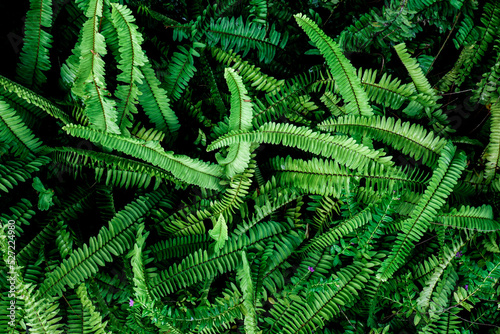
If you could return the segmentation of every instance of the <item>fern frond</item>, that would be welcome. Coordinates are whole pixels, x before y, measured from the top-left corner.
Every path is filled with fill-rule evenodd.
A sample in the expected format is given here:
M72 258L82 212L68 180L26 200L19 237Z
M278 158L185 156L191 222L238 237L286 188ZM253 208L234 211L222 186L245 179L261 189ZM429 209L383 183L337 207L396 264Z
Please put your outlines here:
M349 189L349 183L357 184L363 178L366 182L366 187L370 187L378 189L385 189L391 192L395 187L422 188L425 184L427 180L414 175L408 175L404 172L394 168L387 168L383 165L373 165L372 168L367 168L362 171L351 171L332 160L314 159L307 161L299 159L292 159L289 155L286 159L278 157L271 160L271 167L276 171L280 181L285 186L298 188L308 193L339 197L344 189Z
M245 250L241 253L242 259L241 265L238 268L237 272L237 276L239 280L243 298L243 306L245 309L245 316L244 320L245 332L249 334L256 334L260 333L257 324L257 316L256 311L254 305L255 301L254 290L254 286L252 280L249 263L247 257Z
M468 73L466 64L471 61L474 55L477 50L477 44L471 44L473 45L468 45L463 48L457 60L454 64L452 69L447 72L436 84L437 89L441 91L445 92L449 91L451 87L460 87L466 78Z
M283 226L273 222L268 222L254 227L250 233L250 237L243 235L232 235L224 245L218 254L210 254L206 251L200 250L190 254L179 264L175 264L160 273L151 283L150 288L153 296L158 299L167 295L175 291L180 287L185 287L210 277L215 277L226 272L234 270L239 262L241 251L250 246L285 231Z
M355 262L351 265L343 268L329 279L321 281L317 279L309 282L308 288L322 291L316 294L313 303L309 304L304 297L299 297L293 308L286 310L286 305L284 302L274 305L274 308L270 310L271 316L277 320L269 319L273 326L273 333L285 333L289 334L310 333L317 327L324 327L325 323L341 312L341 308L345 306L349 307L355 300L359 298L359 291L364 288L365 284L369 279L373 271L369 269L372 265L371 263L364 264L359 262Z
M239 292L235 291L231 293L224 292L224 298L219 298L210 306L201 306L194 309L190 309L185 312L179 310L168 306L164 307L162 311L163 318L182 330L188 330L200 333L208 333L215 334L219 333L224 329L229 329L232 323L243 317L241 296Z
M344 236L369 223L372 218L372 213L370 208L365 208L365 209L348 218L339 222L321 234L314 237L302 247L298 252L302 254L303 257L308 256L309 253L315 251L319 251L331 246L335 241L340 239Z
M27 326L29 326L31 332L36 333L44 333L63 334L62 325L59 321L63 318L58 316L58 304L51 300L51 298L45 298L41 297L36 293L34 291L35 286L30 286L24 291L21 290L26 297L24 298L25 302L25 321Z
M147 196L140 197L135 201L129 204L114 217L109 223L109 227L102 227L97 237L89 238L89 243L73 251L72 255L58 266L48 275L40 286L38 291L40 296L51 296L59 294L66 290L66 286L73 287L84 279L89 277L95 274L100 266L105 266L105 262L112 262L112 255L119 256L124 253L127 249L131 248L134 237L134 223L148 212L164 195L164 191L158 191L155 193L151 193Z
M93 333L100 334L109 334L112 332L106 332L107 321L103 321L103 316L97 311L95 306L93 305L87 290L84 284L80 284L80 285L75 291L77 295L80 299L82 306L82 310L84 315L84 319L80 319L85 325L85 327L89 328ZM71 332L76 333L77 332Z
M250 177L251 168L249 168L246 173L234 176L229 183L229 187L226 187L223 196L219 201L211 202L208 209L203 208L192 210L188 207L174 214L168 214L157 224L174 236L199 234L205 232L205 228L204 219L216 219L222 214L227 220L231 219L232 215L238 207L242 204L245 197L251 184ZM162 234L162 230L158 233Z
M42 143L21 120L14 109L12 109L10 105L4 101L0 95L0 136L3 142L13 146L13 154L22 158L27 156L32 153L38 153L42 147Z
M207 147L207 151L210 151L239 142L250 142L261 143L280 144L293 147L329 158L335 158L338 163L343 164L352 169L362 170L365 166L373 164L382 164L391 167L394 163L382 151L378 150L377 151L356 143L353 139L346 136L333 136L326 134L315 132L306 127L299 127L289 124L267 123L255 131L233 132L219 138Z
M191 47L186 48L183 46L178 46L179 52L174 52L170 63L168 67L168 72L169 74L166 78L166 88L169 98L175 101L179 99L186 88L189 82L197 70L194 64L193 55L198 56L200 55Z
M208 246L211 240L207 234L197 234L193 235L184 236L163 240L149 247L149 249L153 255L158 261L162 261L167 260L174 257L183 257L200 249L207 249Z
M360 68L358 71L358 75L369 99L376 103L395 110L399 109L414 93L414 89L411 84L401 84L401 80L397 78L393 79L390 74L384 73L378 82L376 82L377 78L377 71L369 69L364 70Z
M427 79L426 79L422 70L417 63L416 59L410 57L404 43L400 43L394 47L399 57L408 71L409 74L418 92L423 93L429 96L435 96L435 93L432 89L430 84Z
M243 22L243 18L240 16L236 18L219 17L216 21L212 18L205 32L207 39L207 44L212 47L220 43L223 50L233 50L237 53L243 50L243 57L252 49L257 49L258 53L259 61L263 61L266 63L270 63L274 57L277 49L282 49L285 47L288 37L286 33L283 36L275 29L274 24L267 29L262 29L261 25L252 21Z
M491 232L500 230L500 223L494 220L493 219L493 211L491 206L485 205L479 207L461 206L457 211L457 208L452 208L451 212L441 213L435 217L436 224L442 224L446 228L450 227L459 229L472 230L476 230L482 232Z
M356 74L356 70L343 54L339 46L318 27L317 24L302 14L297 14L294 17L301 28L306 32L313 43L317 46L330 68L332 75L335 79L340 93L344 99L346 104L345 109L348 114L356 114L366 116L373 116L372 108L369 106L367 94L362 87L360 78Z
M77 137L84 138L102 145L141 159L172 173L176 177L185 182L198 185L212 189L221 189L219 182L223 174L221 168L217 165L210 164L181 155L175 155L171 152L165 152L158 142L148 141L148 142L133 138L124 137L109 133L105 133L94 129L87 128L77 125L71 124L63 128L67 133Z
M119 134L120 130L116 122L117 118L116 105L114 100L110 98L111 94L106 89L106 81L104 77L104 61L102 58L107 54L106 47L105 38L99 31L99 22L103 14L103 0L90 0L88 8L86 12L87 20L84 24L82 30L82 36L80 48L80 61L77 76L72 89L73 93L83 98L85 105L85 113L88 117L92 125L98 129L111 133Z
M306 102L310 98L309 94L304 94L304 92L319 92L323 90L333 90L335 81L328 71L322 71L321 68L316 68L311 71L300 74L288 80L276 90L273 90L266 94L263 99L254 99L254 109L255 113L253 123L256 126L261 125L284 116L293 122L309 125L311 122L307 117L310 111L317 109L313 104ZM263 102L264 98L267 103Z
M269 4L267 0L251 0L250 3L251 8L250 11L250 17L252 17L254 22L261 24L265 26L267 25L268 15L268 8L270 4Z
M8 192L16 186L20 182L25 182L32 178L32 173L39 171L39 167L46 165L50 162L49 158L45 156L36 157L32 154L28 154L25 159L19 159L0 162L0 191Z
M269 92L277 89L283 85L284 80L278 80L275 78L261 72L259 67L251 64L247 61L244 61L241 57L231 50L226 51L215 47L211 49L212 55L216 60L225 65L230 66L240 75L245 83L248 84L253 88L260 91Z
M137 84L141 93L139 96L139 101L150 121L154 124L156 128L166 133L176 133L180 126L177 117L170 107L167 93L160 87L160 83L155 74L149 62L145 62L143 66L140 69L143 76L142 83Z
M340 201L332 196L315 196L321 198L321 201L318 203L310 203L310 207L308 210L314 211L314 215L312 224L316 230L318 234L321 234L331 220L334 212L338 215L340 215ZM310 197L315 198L314 195Z
M148 60L141 48L141 44L143 40L142 35L138 32L137 27L134 23L135 19L132 15L132 11L123 5L111 3L112 11L112 20L118 35L119 49L119 60L118 69L122 72L118 75L117 80L126 83L123 85L119 85L114 93L119 100L117 107L117 123L122 133L126 133L128 128L132 125L132 114L137 113L137 109L135 105L139 94L138 88L138 84L142 82L143 76L139 68Z
M36 90L48 80L43 72L48 71L51 66L49 56L49 49L51 48L52 36L46 29L52 27L52 0L30 0L30 9L27 11L24 35L25 33L24 43L20 57L20 62L17 69L17 77L20 83Z
M335 133L338 132L351 135L356 135L367 136L378 141L382 141L416 160L422 159L423 163L433 168L441 151L447 143L445 139L435 135L418 124L413 124L389 117L380 116L366 117L360 117L349 115L333 119L329 119L317 125L319 129Z
M161 168L145 163L127 158L101 152L64 147L46 149L45 152L50 152L54 162L63 165L65 171L72 172L76 179L87 168L95 170L95 181L102 182L107 185L127 188L134 187L147 188L155 177L154 188L155 191L163 180L175 183L179 183L179 179L173 177L171 173Z
M409 218L403 222L402 231L398 235L391 252L387 259L383 262L377 274L378 279L385 281L391 277L404 262L406 257L410 254L413 243L419 240L428 227L431 220L437 215L437 211L443 204L452 191L461 173L466 168L466 156L461 152L455 155L456 149L453 145L449 143L445 147L438 162L438 166L435 170L430 180L429 185Z
M152 267L146 268L147 265L154 260L148 257L149 251L144 251L145 241L150 232L144 232L144 225L142 222L138 227L136 241L134 245L134 249L129 253L132 268L135 296L135 300L149 308L153 300L148 285L149 281L155 274L154 272L156 268Z
M226 68L224 76L228 84L231 95L231 106L228 131L249 131L252 127L252 107L248 93L239 75L232 69ZM239 173L243 172L247 167L250 160L250 143L244 142L229 145L228 153L225 159L219 154L216 156L219 164L224 166L226 176L230 178Z
M492 105L490 110L491 112L491 127L490 140L487 147L485 151L485 157L487 161L485 171L485 178L487 183L491 182L500 168L500 101Z
M428 115L431 120L431 124L438 123L433 126L440 131L453 132L449 126L449 121L442 111L436 108L440 106L435 102L440 98L436 94L435 90L432 88L428 80L425 76L422 69L414 58L411 58L406 48L405 43L400 43L394 47L397 53L407 70L418 92L428 97L429 102L426 108Z
M328 91L322 95L320 99L335 117L336 116L346 115L346 112L344 107L340 105L341 99L333 93Z
M417 300L417 304L420 312L424 313L428 310L432 295L436 286L439 282L441 278L445 271L461 248L468 242L472 235L470 235L463 239L461 238L456 239L452 244L451 247L444 245L443 257L438 266L435 267L434 272L430 276L425 283L420 295Z

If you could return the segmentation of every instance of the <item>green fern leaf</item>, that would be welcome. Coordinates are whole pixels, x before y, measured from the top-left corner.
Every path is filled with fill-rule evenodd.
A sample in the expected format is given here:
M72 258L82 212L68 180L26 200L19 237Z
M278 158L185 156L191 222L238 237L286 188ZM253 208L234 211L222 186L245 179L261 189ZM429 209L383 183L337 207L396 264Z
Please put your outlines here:
M449 142L443 150L440 159L427 188L422 197L408 219L403 222L402 231L398 234L397 239L394 244L391 253L378 270L377 277L383 281L389 279L401 266L410 252L414 242L418 241L422 236L429 225L431 220L437 215L437 211L443 204L452 191L461 173L466 168L466 157L464 153L455 154L456 148Z
M137 112L135 105L139 94L137 84L142 82L143 75L139 69L147 60L140 46L143 40L142 35L137 31L137 27L134 23L135 20L130 9L120 4L111 3L112 11L112 20L118 35L120 57L118 67L121 72L116 79L126 84L124 85L119 85L116 90L115 95L119 100L117 108L117 123L122 132L126 132L131 125L132 114Z
M52 39L52 35L43 28L51 28L52 24L52 0L30 0L30 8L27 13L26 18L24 43L20 57L20 62L17 71L18 80L22 84L37 89L48 80L44 73L50 69L49 49L51 48Z
M224 76L228 84L231 95L231 106L228 131L246 131L252 129L252 107L248 93L239 75L232 69L226 68ZM250 143L246 142L240 143L229 145L229 151L226 158L222 158L220 154L216 156L220 165L224 166L227 177L231 178L235 175L244 171L247 167L250 160Z
M215 243L214 250L217 255L223 247L225 243L228 238L228 229L223 215L221 214L217 220L218 221L214 224L213 229L208 231L209 236L216 241Z
M177 117L170 107L169 101L166 91L160 87L160 83L155 74L148 61L140 68L143 75L142 83L137 84L141 93L139 96L139 101L150 121L154 124L156 128L166 133L176 133L180 126Z
M438 214L435 219L436 224L444 225L445 228L451 227L453 228L469 230L475 230L483 232L491 232L500 230L500 223L494 220L492 207L488 205L484 205L480 207L461 206L460 209L453 208L450 212L442 213Z
M194 55L200 56L193 48L189 47L188 49L183 46L178 46L178 49L182 52L174 52L173 56L169 65L168 70L169 75L166 78L166 88L169 98L175 101L179 99L182 93L186 88L190 80L194 75L197 70L194 64L193 54Z
M250 85L253 89L266 92L270 92L277 89L283 85L284 80L278 80L261 72L259 67L252 65L247 61L245 61L238 55L231 50L226 51L215 47L211 51L214 58L221 63L232 67L242 78L245 83Z
M117 118L116 105L114 100L110 98L110 94L106 89L106 81L104 78L104 60L101 58L107 54L106 45L104 36L99 31L99 22L102 17L103 11L103 0L90 0L88 8L86 12L87 20L83 26L80 50L80 62L76 79L72 89L75 94L83 98L86 105L85 112L93 126L98 129L111 133L119 134L120 130L116 122Z
M353 135L362 135L390 145L408 155L416 160L422 159L422 163L434 167L439 154L446 144L446 140L435 135L431 132L426 130L420 125L407 122L403 122L399 119L381 116L365 117L350 116L341 117L324 121L317 126L321 130L325 130L336 133L337 132Z
M284 33L283 37L279 32L278 33L273 25L267 29L262 29L262 25L251 21L243 22L243 18L240 16L237 18L220 17L216 21L212 18L205 32L207 39L207 44L212 47L220 43L225 51L232 49L237 53L243 50L243 57L252 49L257 49L258 53L259 61L263 61L266 63L270 63L274 57L277 49L283 49L287 41L288 35Z
M131 248L134 237L134 223L143 216L165 195L165 191L158 191L142 197L129 204L122 210L109 222L109 227L102 227L97 237L91 237L88 243L73 251L72 255L58 266L48 275L40 286L38 291L40 296L51 296L59 294L66 290L66 286L73 287L80 282L98 272L98 268L112 261L112 255L119 256Z
M464 239L460 238L452 243L451 247L445 246L444 249L444 256L442 260L439 264L434 270L431 276L427 280L421 293L417 300L417 304L421 313L427 312L431 300L431 296L435 288L444 272L459 251L469 240L473 236L471 235Z
M181 155L176 155L171 152L165 152L158 142L150 141L147 142L139 139L124 137L109 133L105 133L97 130L70 124L63 128L68 134L98 143L110 149L114 149L132 156L141 159L172 173L176 177L185 182L198 185L212 189L223 189L219 183L223 174L222 170L220 166L207 163Z
M293 147L329 158L335 158L337 162L343 164L352 169L362 170L367 166L373 164L382 164L390 167L394 164L381 150L374 150L357 143L351 138L339 135L335 136L316 132L307 127L299 127L289 124L266 123L255 131L232 132L219 138L207 147L207 151L211 151L218 148L241 142L280 144Z
M245 309L245 317L244 322L245 328L245 332L249 334L258 334L262 333L257 326L257 316L256 311L254 307L254 288L251 276L250 268L245 250L241 253L242 259L241 265L238 268L237 272L237 276L240 282L240 286L243 293L243 305Z
M498 102L492 105L490 110L492 115L490 139L489 143L485 151L485 157L487 161L486 165L485 174L485 178L488 183L492 181L498 171L500 167L500 103Z
M22 158L31 153L38 153L42 147L42 142L38 140L28 127L24 123L11 106L0 97L0 136L3 142L13 146L13 154Z
M369 106L367 94L362 87L360 78L356 74L356 70L343 54L339 46L318 27L317 24L302 14L297 14L294 17L301 28L306 32L313 43L317 46L330 68L332 74L338 85L339 91L346 103L345 109L348 114L356 114L366 116L373 116L372 108Z

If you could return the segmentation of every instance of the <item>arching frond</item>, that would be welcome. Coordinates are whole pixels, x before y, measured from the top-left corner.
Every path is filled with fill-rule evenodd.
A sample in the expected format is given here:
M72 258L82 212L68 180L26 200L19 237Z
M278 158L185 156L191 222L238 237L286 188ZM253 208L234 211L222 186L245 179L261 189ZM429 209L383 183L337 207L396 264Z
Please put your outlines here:
M390 145L408 155L416 160L422 159L422 163L426 164L433 168L441 151L447 143L446 140L437 136L432 132L425 130L425 128L417 124L413 124L389 117L378 116L368 117L345 116L334 119L329 119L316 126L320 129L332 132L338 132L353 135L359 135L366 136Z
M252 117L252 107L248 93L242 82L241 77L232 69L227 68L224 75L229 87L231 94L231 107L228 131L247 131L251 129L252 125L251 121ZM224 159L220 154L216 156L220 165L224 166L227 177L232 177L236 174L243 172L250 160L250 143L244 142L230 145L228 149L228 154Z
M116 102L110 97L111 93L107 93L103 58L107 52L104 36L99 31L99 22L103 12L104 5L102 0L90 0L88 8L86 12L87 20L83 26L81 43L80 48L80 60L76 79L72 88L74 93L84 99L85 105L85 113L88 117L92 126L98 129L111 133L119 134L120 132L117 122Z
M326 134L315 132L306 127L298 127L291 124L285 124L267 123L255 131L233 132L219 138L207 147L208 152L209 151L240 142L249 142L279 144L295 147L303 150L329 158L334 158L340 163L345 165L350 168L362 170L364 167L373 163L379 163L388 166L392 166L393 162L381 151L377 151L356 143L353 139L345 136L333 136Z
M37 89L48 80L44 72L48 71L51 67L49 59L49 49L51 48L52 36L47 29L52 27L53 20L52 15L52 0L30 0L30 8L27 13L24 33L25 35L23 47L17 72L19 82L31 88Z
M485 157L487 161L486 166L485 173L485 177L487 182L491 182L500 167L500 103L496 103L491 106L491 111L492 117L491 126L490 141L485 151Z
M302 14L298 14L294 16L297 22L304 30L308 35L312 42L316 44L322 54L325 58L333 76L336 80L340 93L343 97L346 103L345 109L348 114L356 114L365 116L369 116L373 115L372 109L369 104L367 94L362 88L360 78L357 76L354 68L342 53L340 47L319 28L317 24Z
M166 133L175 133L180 127L177 117L170 107L167 93L160 86L160 82L156 77L152 68L149 62L145 62L143 66L140 69L143 76L142 81L138 86L141 93L139 96L139 101L148 117L153 124L155 124L156 128Z
M117 107L117 124L122 133L127 133L132 123L132 114L138 113L136 106L139 93L138 88L138 84L142 82L143 75L139 68L148 60L141 49L141 44L143 40L142 35L138 32L137 27L134 22L135 20L130 9L125 6L111 2L112 12L112 20L117 32L119 45L120 56L118 68L122 72L117 76L118 81L125 83L118 86L115 92L116 96L119 100Z
M267 29L262 29L261 25L257 23L249 21L245 23L242 17L235 18L222 17L216 20L211 19L210 23L205 32L207 39L208 45L212 47L220 43L224 50L233 50L237 53L243 50L243 57L252 49L257 49L259 61L263 61L268 64L274 58L277 49L282 49L285 47L288 37L287 33L282 36L273 25Z
M25 157L31 153L38 153L42 147L42 143L31 131L23 122L12 107L2 99L0 95L0 134L2 141L12 146L14 155L19 156L22 158Z
M186 182L196 184L213 189L221 189L219 182L222 175L222 169L217 165L209 164L196 159L192 159L186 156L179 155L175 155L171 152L165 152L158 142L148 141L148 142L138 139L122 137L114 134L108 134L96 130L75 125L69 125L63 128L71 135L87 139L100 144L111 149L115 149L122 152L137 158L140 158L154 165L169 171L176 177Z

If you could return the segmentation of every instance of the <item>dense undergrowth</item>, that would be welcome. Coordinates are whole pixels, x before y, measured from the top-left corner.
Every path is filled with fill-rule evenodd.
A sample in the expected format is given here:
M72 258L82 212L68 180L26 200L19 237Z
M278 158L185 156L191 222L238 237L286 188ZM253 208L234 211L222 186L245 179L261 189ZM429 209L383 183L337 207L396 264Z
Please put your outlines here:
M495 0L313 1L237 1L31 0L27 3L1 4L4 58L0 65L0 126L1 264L0 333L500 333L500 175L500 110L498 82L500 75L500 3Z

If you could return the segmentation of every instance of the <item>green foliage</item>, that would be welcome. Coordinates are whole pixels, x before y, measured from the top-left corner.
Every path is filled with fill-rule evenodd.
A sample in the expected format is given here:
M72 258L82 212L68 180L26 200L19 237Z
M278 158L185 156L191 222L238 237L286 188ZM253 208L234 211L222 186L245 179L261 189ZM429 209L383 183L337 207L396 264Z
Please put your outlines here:
M18 30L1 32L14 45L0 64L0 191L2 198L0 221L0 333L348 333L496 333L500 319L498 309L500 273L500 89L500 4L495 0L322 1L200 1L30 0L26 15L22 50L10 39ZM2 8L6 26L21 30L19 11ZM15 301L15 317L9 317L8 308ZM8 5L21 9L21 1Z

